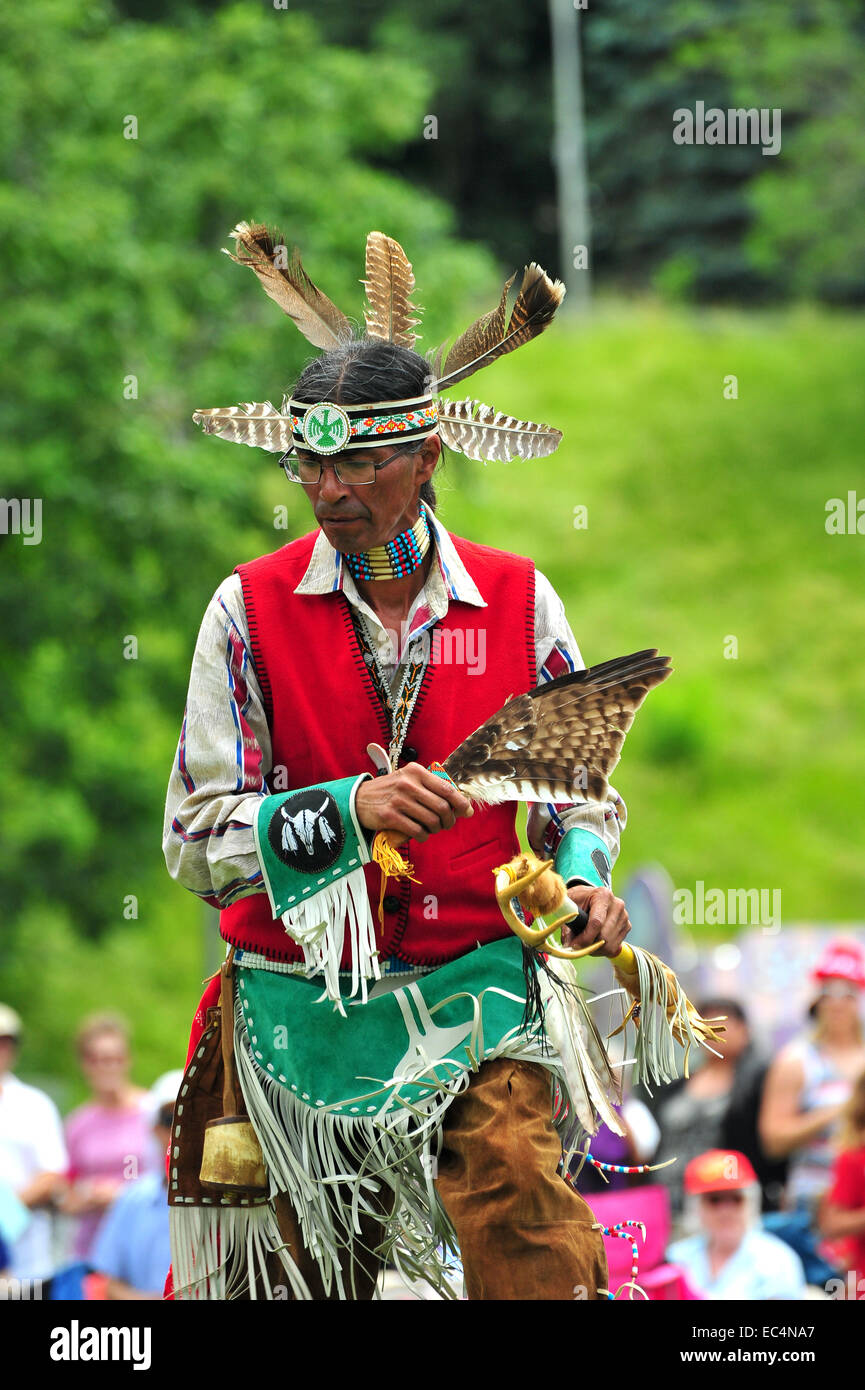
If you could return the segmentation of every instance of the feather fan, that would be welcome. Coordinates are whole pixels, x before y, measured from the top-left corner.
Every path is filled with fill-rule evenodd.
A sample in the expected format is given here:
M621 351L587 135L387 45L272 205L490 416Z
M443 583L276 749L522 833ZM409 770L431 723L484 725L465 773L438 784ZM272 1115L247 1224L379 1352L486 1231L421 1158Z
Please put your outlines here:
M289 259L284 241L277 230L272 235L265 225L240 222L232 232L238 254L225 252L232 260L253 270L265 291L293 321L308 340L318 348L331 349L351 340L352 332L350 321L311 280L303 268L299 251L295 246Z
M649 649L559 677L509 701L474 732L443 762L444 769L462 792L479 805L493 805L510 800L567 802L576 801L604 801L608 794L608 777L618 761L624 738L649 690L663 681L671 674L669 659Z

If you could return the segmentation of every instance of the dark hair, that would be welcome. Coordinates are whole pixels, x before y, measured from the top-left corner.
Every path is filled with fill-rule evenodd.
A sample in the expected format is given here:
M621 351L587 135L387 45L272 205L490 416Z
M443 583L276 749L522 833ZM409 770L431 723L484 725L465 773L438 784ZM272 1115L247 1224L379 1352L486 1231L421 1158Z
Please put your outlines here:
M413 350L380 339L361 338L327 352L306 365L290 395L292 399L310 404L325 400L342 405L356 405L381 401L409 400L429 393L433 373L430 364ZM419 496L431 510L435 511L436 495L431 478L422 485ZM425 440L406 447L408 452L419 451Z
M698 1011L703 1018L724 1016L734 1018L744 1026L748 1027L748 1020L744 1008L736 1001L728 998L708 996L698 1004Z

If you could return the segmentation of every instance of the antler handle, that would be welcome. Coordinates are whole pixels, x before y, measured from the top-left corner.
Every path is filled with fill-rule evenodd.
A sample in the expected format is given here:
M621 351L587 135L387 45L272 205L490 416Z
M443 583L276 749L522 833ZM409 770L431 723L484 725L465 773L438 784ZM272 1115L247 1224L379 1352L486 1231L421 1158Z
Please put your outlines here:
M599 940L587 947L574 950L550 944L549 939L565 923L575 921L581 929L588 925L588 916L569 898L564 880L553 870L553 860L535 861L525 854L494 870L497 901L508 925L524 944L543 949L548 954L564 959L575 960L594 953L604 944ZM628 974L636 972L636 960L630 948L625 944L612 960L616 968ZM513 908L514 899L544 925L539 929L529 927L519 919Z

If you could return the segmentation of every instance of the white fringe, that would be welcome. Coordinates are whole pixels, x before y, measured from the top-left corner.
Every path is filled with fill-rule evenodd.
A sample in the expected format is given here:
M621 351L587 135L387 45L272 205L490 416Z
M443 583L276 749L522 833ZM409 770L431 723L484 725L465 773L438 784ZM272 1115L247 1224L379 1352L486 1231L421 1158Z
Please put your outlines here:
M484 1051L478 999L475 1034L467 1048L472 1061L436 1058L433 1065L449 1068L448 1081L440 1081L429 1067L421 1080L434 1094L415 1104L399 1100L391 1109L386 1098L377 1112L353 1117L306 1105L257 1065L251 1053L240 1001L236 1010L235 1060L246 1107L261 1145L270 1179L271 1195L286 1193L299 1219L303 1241L318 1265L327 1294L335 1286L339 1299L355 1297L354 1255L361 1249L361 1216L375 1219L385 1232L376 1253L380 1261L391 1257L404 1281L426 1280L445 1300L457 1297L449 1278L449 1262L458 1253L455 1232L434 1188L435 1164L441 1145L441 1127L448 1108L483 1061L504 1055L541 1064L562 1082L562 1070L541 1040L526 1040L516 1027L493 1049ZM341 1102L362 1104L390 1091L395 1078L374 1082L369 1093Z
M569 961L550 956L546 960L547 970L557 976L565 988L555 988L545 971L539 969L538 974L544 1011L544 1025L551 1044L560 1061L568 1094L581 1128L587 1134L595 1134L601 1121L620 1136L624 1134L620 1118L610 1104L607 1090L618 1091L604 1048L581 994L575 969Z
M307 978L319 973L324 973L325 993L322 997L333 1001L342 1015L346 1013L340 989L339 970L345 942L345 929L348 922L352 972L349 999L360 994L361 1002L367 1003L367 981L381 978L374 923L362 868L342 877L318 893L282 914L285 929L303 949Z
M184 1301L223 1301L241 1297L256 1300L260 1292L267 1301L280 1295L279 1286L272 1288L267 1271L268 1255L277 1254L287 1277L288 1286L296 1300L311 1300L311 1294L306 1283L284 1244L275 1213L270 1204L244 1206L222 1205L216 1197L213 1206L171 1206L169 1217L174 1299Z
M636 946L633 950L638 968L638 986L640 1002L640 1021L636 1031L634 1084L664 1084L679 1077L679 1045L672 1034L674 1025L681 1030L685 1045L685 1072L687 1076L687 1059L690 1048L704 1046L692 1027L688 1012L688 1000L680 984L676 980L677 992L673 1017L667 1018L668 979L661 961L650 953Z

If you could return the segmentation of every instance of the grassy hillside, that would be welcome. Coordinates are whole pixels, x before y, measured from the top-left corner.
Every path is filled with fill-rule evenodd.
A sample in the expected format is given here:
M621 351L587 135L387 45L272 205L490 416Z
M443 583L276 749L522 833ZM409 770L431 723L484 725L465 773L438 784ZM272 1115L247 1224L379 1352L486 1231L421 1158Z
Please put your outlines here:
M440 511L453 530L531 555L559 590L587 664L651 644L673 656L676 676L650 698L629 739L615 780L631 812L621 863L625 871L652 857L666 864L677 886L780 887L785 918L862 919L865 907L862 708L865 694L865 535L827 535L825 502L857 488L864 499L865 321L803 310L777 317L722 314L678 315L651 306L626 312L611 305L583 329L557 330L471 381L474 394L514 413L555 422L566 434L559 452L548 460L499 468L454 461ZM736 376L739 399L724 399L724 380ZM575 506L587 507L587 529L574 529Z

